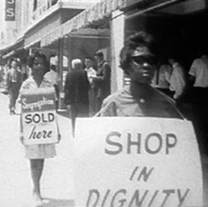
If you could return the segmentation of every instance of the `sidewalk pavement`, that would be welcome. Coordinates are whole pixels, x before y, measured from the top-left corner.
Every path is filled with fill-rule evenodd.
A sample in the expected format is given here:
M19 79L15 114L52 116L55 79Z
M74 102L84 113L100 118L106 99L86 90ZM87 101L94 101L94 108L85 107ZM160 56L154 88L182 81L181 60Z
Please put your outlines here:
M0 156L1 160L0 165L0 207L33 207L32 198L32 184L30 172L29 160L24 157L24 146L19 141L19 115L9 115L8 104L8 96L2 93L0 93L0 133L1 144L0 145ZM46 159L43 174L41 180L41 185L42 195L44 199L44 207L70 207L74 206L73 176L72 155L72 151L70 141L72 138L71 136L70 119L60 115L58 115L58 119L62 138L60 143L56 145L57 157L50 159ZM19 105L17 108L17 114L19 111Z

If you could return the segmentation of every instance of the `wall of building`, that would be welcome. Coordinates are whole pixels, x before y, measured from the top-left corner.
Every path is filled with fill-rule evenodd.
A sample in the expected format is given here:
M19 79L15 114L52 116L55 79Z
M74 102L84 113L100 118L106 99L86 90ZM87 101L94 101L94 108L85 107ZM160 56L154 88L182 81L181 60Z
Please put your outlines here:
M124 35L125 31L124 24L124 15L120 13L122 12L117 11L115 12L114 12L112 16L111 29L111 65L112 69L111 82L111 92L114 92L122 88L124 83L124 74L120 67L119 68L120 63L119 58L120 51L123 45L124 41Z

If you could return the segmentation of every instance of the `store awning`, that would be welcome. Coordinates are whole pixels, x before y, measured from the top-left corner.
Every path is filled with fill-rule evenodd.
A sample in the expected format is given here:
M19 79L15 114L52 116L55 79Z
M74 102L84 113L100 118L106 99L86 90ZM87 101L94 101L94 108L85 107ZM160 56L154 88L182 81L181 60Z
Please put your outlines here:
M107 29L101 29L97 28L99 29L87 28L83 28L81 29L80 29L76 31L74 31L68 34L68 36L77 38L77 37L80 38L108 38L110 37L110 33L109 29L105 28Z
M128 14L128 10L130 10L130 6L128 6L124 8L124 12L126 13L125 18L125 19L129 19L142 15L146 13L150 14L151 12L153 15L157 14L176 15L181 15L195 13L206 9L207 5L206 0L147 0L147 2L143 4L141 2L134 5L134 9L133 13L131 10Z
M49 45L55 41L57 41L61 36L62 31L61 33L61 28L60 26L58 27L45 35L41 38L40 42L40 46L43 47L47 45Z
M48 33L41 38L41 46L43 47L51 44L59 38L63 37L68 34L79 29L88 27L89 25L93 24L98 21L110 16L113 11L119 10L124 7L125 7L126 3L127 0L102 0L94 5L94 6L85 10L59 27Z
M19 50L23 49L24 43L24 37L20 37L20 38L13 42L3 48L0 49L0 53L3 58L6 58L14 54L15 54L16 51Z
M90 27L91 25L95 25L106 18L110 17L113 11L120 10L124 12L131 10L132 8L138 10L136 11L147 12L148 10L152 10L164 7L180 2L187 1L185 0L101 0L101 1L97 3L92 7L85 10L73 18L69 20L52 31L46 34L40 39L41 47L43 47L49 45L68 34L81 29ZM131 18L133 16L138 14L133 13L133 15L127 15L127 18Z
M62 28L62 33L63 37L64 35L69 33L74 30L80 29L81 28L86 27L91 24L92 24L97 21L101 20L106 17L109 17L113 11L119 10L124 7L125 7L126 3L127 0L103 0L99 2L92 7L84 11L78 15L61 26Z

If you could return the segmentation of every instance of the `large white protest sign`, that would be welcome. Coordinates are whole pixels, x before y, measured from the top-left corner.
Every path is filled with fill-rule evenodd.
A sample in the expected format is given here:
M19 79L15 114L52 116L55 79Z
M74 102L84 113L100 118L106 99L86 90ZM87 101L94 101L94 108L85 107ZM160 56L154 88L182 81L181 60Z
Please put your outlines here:
M77 119L74 143L75 158L74 162L75 172L75 191L76 189L75 203L76 207L202 207L202 175L200 158L198 148L194 131L191 123L187 121L176 119L148 118L108 117L101 117L99 118L81 118Z
M26 145L39 144L44 144L55 143L58 141L57 122L57 116L55 106L55 90L51 86L51 88L27 89L22 91L21 97L21 101L22 111L21 118L23 129L24 142Z

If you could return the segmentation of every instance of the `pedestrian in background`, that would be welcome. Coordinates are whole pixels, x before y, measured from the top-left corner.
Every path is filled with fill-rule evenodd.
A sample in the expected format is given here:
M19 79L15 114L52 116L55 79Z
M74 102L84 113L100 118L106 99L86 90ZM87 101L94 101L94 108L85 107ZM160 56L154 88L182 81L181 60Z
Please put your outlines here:
M183 95L186 85L185 73L183 68L181 64L174 59L173 58L169 58L169 62L172 67L172 72L170 78L170 84L169 89L174 92L173 97L176 100L180 98Z
M65 103L68 107L72 123L72 129L74 133L75 121L76 117L88 117L89 115L89 96L88 98L89 83L86 72L83 68L83 64L81 60L79 59L75 59L71 60L72 70L68 73L66 77L64 89L65 95L64 101Z
M28 72L27 69L28 71L26 64L21 64L22 80L25 81L28 77Z
M194 59L191 65L190 69L188 73L189 74L190 86L188 91L184 99L186 99L189 104L191 104L192 114L192 120L198 140L201 153L208 155L208 142L207 138L208 130L208 97L208 57L202 49L197 52L198 57Z
M7 90L9 94L9 106L10 114L15 114L16 101L18 97L20 88L22 83L22 74L18 66L18 61L15 59L14 58L11 62L11 67L7 72L6 78L6 82Z
M182 115L176 107L174 101L169 97L151 86L151 82L157 65L156 60L155 54L153 52L153 41L152 36L144 32L140 32L131 36L126 40L125 44L120 53L120 66L128 76L130 79L130 84L123 87L123 89L107 97L103 102L102 108L97 114L97 116L128 116L151 117L161 117L178 118L182 118Z
M44 164L44 160L47 158L52 158L56 155L55 146L54 144L40 144L34 145L36 144L32 145L25 145L26 159L27 157L30 161L30 165L31 173L33 184L33 192L34 200L36 204L36 206L42 206L42 200L40 184L40 180L43 172ZM50 88L54 86L48 80L44 78L45 71L47 70L47 61L46 56L37 52L36 53L29 57L28 64L32 71L31 76L23 82L23 83L20 90L20 100L21 98L21 93L23 90L27 90L31 89L46 88ZM24 145L23 129L21 125L21 141ZM60 141L60 136L59 129L57 129L58 131L58 138Z
M172 67L166 62L168 61L163 61L159 66L157 71L156 69L152 82L152 86L155 87L162 92L171 97L173 96L173 92L171 92L169 88L170 86L170 79L172 71Z
M104 56L102 52L97 52L94 56L97 63L97 73L95 77L93 77L93 80L95 84L96 90L96 111L98 111L101 107L103 100L110 94L111 84L111 69L107 61L105 59L104 61Z
M84 62L85 64L85 70L87 74L88 80L90 85L88 95L89 93L89 111L90 115L94 115L96 110L95 105L95 85L93 81L93 77L97 76L96 75L96 71L93 67L92 60L92 58L88 57L86 57Z
M58 74L56 70L56 65L52 64L50 66L50 71L46 72L44 76L44 77L52 83L55 89L57 98L56 103L56 109L58 109L58 100L59 94L58 79Z
M204 54L202 54L194 60L191 66L188 75L189 73L189 78L194 87L208 88L208 56ZM199 52L200 54L202 53L200 52Z

